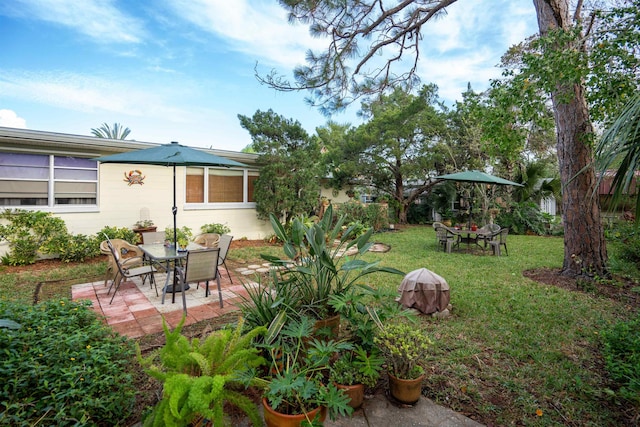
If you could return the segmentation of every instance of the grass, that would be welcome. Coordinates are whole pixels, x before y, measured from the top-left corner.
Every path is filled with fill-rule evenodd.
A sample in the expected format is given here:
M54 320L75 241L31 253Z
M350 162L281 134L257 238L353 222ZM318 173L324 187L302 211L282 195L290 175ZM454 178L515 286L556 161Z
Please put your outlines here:
M419 326L434 340L433 352L426 361L428 374L424 392L431 399L486 424L498 425L549 426L559 425L612 426L629 424L630 415L624 411L635 410L628 403L615 401L607 391L612 386L603 368L600 353L600 331L616 322L633 317L633 310L623 303L591 293L577 292L535 282L521 275L524 270L543 268L560 268L563 258L563 238L510 235L508 239L509 256L498 257L461 253L448 254L436 250L434 233L431 227L414 226L392 233L375 234L373 240L390 245L391 251L384 253L367 253L366 258L407 272L424 267L446 278L450 288L452 316L441 320L422 315ZM94 276L104 272L99 265L86 264L69 270L0 275L0 295L4 298L22 299L42 280L80 279L83 274ZM240 264L258 262L260 253L281 254L281 248L271 246L232 249L229 261ZM366 276L369 285L396 290L401 279L395 275Z

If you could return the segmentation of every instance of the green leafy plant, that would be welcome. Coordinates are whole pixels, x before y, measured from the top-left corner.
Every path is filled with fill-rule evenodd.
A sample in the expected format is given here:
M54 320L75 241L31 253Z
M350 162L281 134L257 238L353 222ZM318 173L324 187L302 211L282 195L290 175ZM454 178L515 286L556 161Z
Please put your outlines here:
M272 362L271 370L272 376L263 380L265 395L270 407L279 412L290 415L295 414L306 414L320 406L326 406L330 419L335 419L337 415L349 415L353 410L348 404L348 398L331 383L327 382L328 366L332 356L341 351L348 350L352 346L346 342L324 341L307 338L312 335L314 322L311 318L303 316L287 322L278 335L274 335L273 340L264 344L270 353Z
M9 253L2 257L2 263L9 265L26 265L36 263L38 252L45 253L53 253L54 248L48 246L52 239L58 236L68 234L66 226L62 219L54 217L51 213L39 211L32 211L17 209L6 209L0 215L0 219L6 220L8 224L0 224L0 241L7 241L9 245Z
M201 225L201 229L202 233L214 233L222 235L222 234L226 234L230 233L231 229L225 224L216 223L212 223L210 224L206 224L202 226Z
M176 236L177 242L189 242L193 238L193 234L192 229L186 226L176 229ZM174 235L174 229L171 227L167 227L165 230L165 239L173 243Z
M116 334L96 317L88 302L72 302L67 299L57 299L35 305L0 300L0 319L13 322L14 328L0 327L0 373L2 380L0 391L0 401L3 407L0 425L53 425L57 426L102 425L107 420L124 420L131 414L135 400L135 392L131 371L134 349L130 342Z
M393 268L379 266L379 261L367 262L358 258L368 251L372 244L369 240L373 232L372 228L356 238L357 226L353 226L343 229L344 216L339 217L334 225L333 209L330 204L321 220L315 223L306 223L296 216L292 222L291 228L288 233L283 226L274 215L270 216L273 229L278 238L284 242L284 251L288 259L281 259L268 255L261 256L277 266L282 266L282 280L293 285L287 289L298 292L301 304L299 310L320 319L333 315L334 311L329 302L330 296L343 294L347 292L365 276L372 273L381 272L401 275L405 273ZM357 249L352 257L343 256L351 248Z
M133 228L136 229L143 229L155 226L153 220L140 220L135 223Z
M296 308L300 305L297 297L297 293L288 288L291 283L286 283L280 280L276 271L272 270L269 274L271 278L269 281L270 286L266 286L259 276L257 285L252 284L242 284L245 290L247 295L240 294L241 301L240 308L246 323L249 327L266 326L271 325L276 318L282 313L288 316L297 316L297 312Z
M429 353L432 342L423 331L411 324L405 322L387 324L377 323L380 329L374 341L385 358L387 362L387 371L397 378L406 379L415 379L420 377L424 373L424 369L421 365L422 361L426 359Z
M185 426L201 417L212 421L214 425L224 425L224 403L230 403L243 411L255 426L262 426L262 421L254 403L239 391L242 387L258 384L257 380L250 372L265 362L252 344L253 340L266 332L266 328L262 327L255 328L246 333L242 334L243 324L242 318L234 330L224 329L213 332L202 341L196 338L190 341L180 333L185 317L172 332L163 321L166 343L157 356L142 357L138 348L138 359L148 374L163 382L163 398L145 420L144 426ZM159 358L160 365L155 365Z
M99 255L100 251L99 247L100 241L96 236L89 236L81 234L68 234L56 236L49 244L49 250L57 254L60 259L65 262L81 262Z
M384 361L384 359L379 353L375 352L368 354L366 350L359 346L357 346L351 350L343 352L339 358L331 364L330 371L330 379L338 384L347 385L363 384L367 387L374 387L379 379Z
M105 235L112 239L120 239L125 240L130 243L135 244L138 242L138 235L132 229L125 227L119 227L105 226L96 234L98 241L103 241Z
M529 231L539 235L546 235L547 226L547 222L538 205L529 201L528 202L512 203L509 210L501 210L496 219L496 223L503 228L509 228L513 234L524 234Z
M618 394L622 397L631 401L640 406L640 316L635 317L637 318L624 322L620 322L603 332L603 353L606 364L606 368L612 378L619 386Z
M367 353L377 352L377 348L374 339L379 327L376 322L385 323L393 319L405 318L415 322L416 316L414 312L406 309L395 301L397 294L395 290L358 285L346 293L338 295L332 295L329 302L335 311L339 313L345 324L341 331L350 341L364 348Z

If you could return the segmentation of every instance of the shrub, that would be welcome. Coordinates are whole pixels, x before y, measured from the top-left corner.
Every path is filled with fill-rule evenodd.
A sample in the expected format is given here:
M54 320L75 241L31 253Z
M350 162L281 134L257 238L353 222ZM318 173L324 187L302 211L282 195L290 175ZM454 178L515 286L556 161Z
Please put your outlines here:
M620 396L635 403L636 405L640 405L640 314L637 318L627 322L622 322L618 323L608 330L604 331L602 335L603 339L603 353L607 370L613 380L621 386L618 392Z
M387 228L389 224L388 208L382 208L380 204L369 204L366 208L365 214L365 218L364 222L367 227L372 227L374 231L378 231L384 228Z
M632 222L619 222L611 229L606 231L607 238L613 241L621 243L617 252L617 256L621 259L629 262L636 263L640 262L640 228Z
M125 240L130 243L134 244L138 243L139 236L132 230L128 228L124 227L119 228L115 227L106 226L97 233L97 239L99 243L105 239L105 234L111 239L120 239Z
M345 217L344 223L347 224L356 221L362 221L366 216L366 209L364 205L356 201L349 201L344 203L339 206L339 215Z
M221 235L230 233L231 229L225 224L216 223L212 223L210 224L206 224L202 226L201 225L201 229L202 233L214 233L219 234Z
M380 204L374 203L368 204L366 206L356 201L350 201L340 205L339 210L340 216L345 216L345 224L348 224L360 222L365 228L372 228L376 231L387 227L389 223L388 214L388 210L385 208L383 209Z
M100 252L99 246L100 242L96 236L89 236L81 234L74 235L68 234L60 235L53 239L48 246L48 250L51 253L57 253L61 261L68 262L74 261L79 262L98 256Z
M18 209L13 210L7 209L0 214L0 219L8 220L8 224L0 224L0 240L8 241L10 250L2 259L2 264L15 265L26 265L35 263L38 253L52 253L47 246L51 240L58 236L67 234L66 226L63 220L55 217L50 213L39 211L30 211Z
M528 201L529 202L513 203L508 210L502 210L498 215L495 222L503 228L509 228L513 234L523 234L530 232L540 235L546 234L547 222L539 207L535 203Z
M0 424L18 426L45 425L67 426L88 425L104 425L114 420L124 420L131 412L136 398L132 377L128 371L134 359L134 349L126 339L116 335L107 327L103 325L88 307L90 302L77 303L62 299L42 303L34 306L15 302L0 301L0 325L11 324L12 328L0 327L0 376L2 380L0 395L3 411L0 415Z
M419 204L413 203L409 205L407 213L407 222L410 224L426 224L430 221L431 217L431 211L432 207L426 203L421 203Z

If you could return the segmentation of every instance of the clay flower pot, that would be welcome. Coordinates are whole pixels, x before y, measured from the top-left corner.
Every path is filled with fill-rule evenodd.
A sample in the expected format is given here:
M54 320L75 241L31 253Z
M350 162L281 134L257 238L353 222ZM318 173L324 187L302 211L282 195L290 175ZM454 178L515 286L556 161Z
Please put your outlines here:
M278 412L271 408L266 398L263 398L262 402L264 410L264 419L267 427L299 427L303 421L307 419L304 414L289 415ZM320 412L320 421L324 422L326 415L326 408L322 407L319 407L306 414L311 421L315 418L317 413Z
M389 383L389 390L392 397L401 403L410 404L414 404L419 400L421 396L422 382L425 376L423 375L415 379L403 379L397 378L390 373L388 373Z
M348 385L336 384L336 388L343 390L346 395L350 398L349 406L357 410L362 404L364 399L364 385L360 384Z

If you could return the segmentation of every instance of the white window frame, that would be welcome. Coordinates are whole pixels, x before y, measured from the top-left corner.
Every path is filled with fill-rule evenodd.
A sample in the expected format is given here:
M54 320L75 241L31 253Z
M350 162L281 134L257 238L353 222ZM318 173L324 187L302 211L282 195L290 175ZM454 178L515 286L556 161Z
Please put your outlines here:
M209 179L204 179L203 196L206 202L200 203L189 203L185 202L184 206L184 210L199 210L216 209L220 210L225 209L255 209L257 203L253 202L249 202L248 191L248 186L250 173L258 173L260 172L256 169L232 168L210 167L190 166L185 168L185 184L184 192L186 201L187 187L186 189L187 181L186 177L189 168L200 168L204 169L204 177L209 177L209 170L226 170L243 171L243 202L218 202L210 203L206 201L209 190Z
M87 157L73 156L65 156L43 153L28 153L0 152L0 155L5 154L22 154L48 157L48 176L47 180L34 178L0 178L4 181L47 182L47 205L0 205L0 209L13 209L36 210L48 212L59 213L98 212L99 192L99 166L97 160L95 163L95 168L82 168L59 166L55 166L55 157L70 157L87 160ZM96 189L95 196L96 203L91 204L55 204L55 184L58 182L76 182L76 181L67 179L55 179L55 171L64 169L69 170L88 170L95 171L96 180L85 179L77 181L78 182L95 184Z

